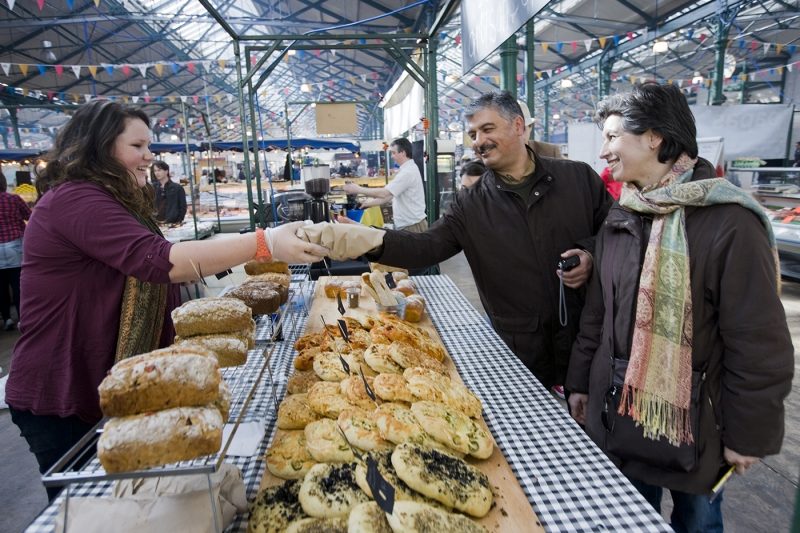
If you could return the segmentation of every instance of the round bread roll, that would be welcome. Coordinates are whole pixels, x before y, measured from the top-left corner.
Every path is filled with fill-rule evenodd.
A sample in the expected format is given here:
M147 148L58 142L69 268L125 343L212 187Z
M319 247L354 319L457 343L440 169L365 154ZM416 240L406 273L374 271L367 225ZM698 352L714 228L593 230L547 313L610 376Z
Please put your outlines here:
M359 375L352 375L340 382L340 392L346 397L348 401L354 404L357 404L361 402L370 402L372 401L367 392L364 383L364 379ZM372 390L374 377L365 376L366 381ZM367 403L369 411L376 405Z
M376 463L378 470L381 475L395 490L395 502L400 501L415 501L425 503L439 507L439 503L426 497L410 488L406 483L399 478L391 462L392 451L388 450L383 451L373 451L368 454ZM355 473L356 481L360 488L371 498L374 497L367 481L367 470L366 461L356 463L356 469Z
M480 459L486 459L492 455L494 447L494 442L489 432L466 415L441 403L426 401L413 403L410 409L422 427L435 439L448 447Z
M309 406L319 415L327 418L336 419L343 410L354 407L340 392L339 383L322 381L312 385L307 394Z
M339 354L330 351L318 354L314 359L312 364L314 371L322 380L332 382L340 382L348 376L343 367Z
M369 533L392 533L393 531L389 525L386 515L376 502L365 502L354 507L350 512L348 519L348 532Z
M398 365L405 369L412 367L420 367L434 371L440 374L447 375L447 370L442 362L430 356L424 352L412 346L398 342L393 342L389 348L389 354Z
M355 481L355 464L351 462L340 464L319 464L312 467L306 475L301 486L298 498L303 509L310 517L347 517L351 509L360 503L369 501L368 497L358 486Z
M266 453L266 461L268 470L277 477L284 479L302 479L315 462L307 449L304 430L283 431L277 436Z
M306 441L306 447L309 453L314 460L321 463L339 463L351 461L355 459L353 452L343 436L337 425L337 422L331 419L325 418L308 424L304 430Z
M396 290L400 291L406 297L417 293L416 285L412 281L408 279L404 279L396 282Z
M421 321L424 315L425 303L424 298L417 294L413 294L407 297L406 302L405 314L404 317L406 321L415 323Z
M465 516L435 508L424 503L405 501L396 502L391 514L385 515L392 531L401 531L405 533L418 533L458 531L460 533L488 533L486 529Z

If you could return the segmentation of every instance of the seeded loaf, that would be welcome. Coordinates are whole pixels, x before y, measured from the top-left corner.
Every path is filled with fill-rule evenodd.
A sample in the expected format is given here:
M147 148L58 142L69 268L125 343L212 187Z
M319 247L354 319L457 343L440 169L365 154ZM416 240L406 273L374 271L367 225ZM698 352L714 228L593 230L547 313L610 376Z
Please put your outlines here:
M244 330L248 330L253 327L251 309L243 302L235 298L203 298L189 301L172 311L172 319L177 335L184 338L199 335L234 332Z

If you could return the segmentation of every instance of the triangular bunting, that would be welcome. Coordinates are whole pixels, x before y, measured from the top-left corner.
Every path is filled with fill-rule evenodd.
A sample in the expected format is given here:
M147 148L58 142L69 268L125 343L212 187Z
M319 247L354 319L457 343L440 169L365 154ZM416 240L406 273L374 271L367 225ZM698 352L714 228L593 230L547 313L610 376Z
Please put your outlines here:
M164 67L163 63L155 63L155 69L159 77L163 75L163 71Z
M545 42L542 42L541 44L543 52L545 52L546 53L548 51L549 43Z
M771 45L768 42L763 44L763 54L767 54Z
M37 0L37 5L40 12L43 10L44 2L44 0Z
M92 95L90 94L84 94L84 99L86 103L90 102L92 99Z
M110 64L107 64L103 65L108 75L111 76L113 75L114 67L114 66Z
M198 95L194 95L193 94L192 99L195 105L197 105L199 101L199 97Z
M0 67L1 67L6 77L7 75L8 77L10 70L11 64L9 63L0 63Z
M63 65L55 65L55 70L58 77L61 77L63 74Z
M576 53L577 51L577 41L571 41L571 48L573 53Z
M146 74L148 66L147 64L140 64L138 68L139 68L141 75L145 79L147 75Z
M96 78L97 76L98 67L95 65L89 65L88 68L89 71L92 76L92 77Z
M18 66L23 76L27 76L28 68L29 70L29 65L27 64L19 64Z
M126 65L128 64L121 66L121 69L123 73L126 77L129 77L130 76L131 70L130 65Z
M781 52L784 46L783 44L776 44L776 54L780 55Z
M584 45L587 52L590 51L592 44L593 39L585 39L583 42Z
M74 6L74 0L66 0L66 3L69 10L72 10Z
M81 75L81 66L79 65L73 65L71 68L75 76L75 77L79 79Z
M170 103L174 103L176 102L176 98L173 96L169 96L168 99Z
M188 62L186 65L187 69L190 73L194 74L195 70L195 64L192 62Z
M9 6L9 11L13 11L15 4L15 0L7 0L8 8Z
M44 75L46 72L46 66L44 65L38 64L37 67L38 71L40 75Z
M94 0L94 3L97 8L99 8L101 0Z
M218 62L219 67L224 70L226 67L226 60L222 59L221 58Z
M787 64L786 67L789 72L792 72L793 68L793 64Z
M187 96L183 95L180 95L180 100L182 103L186 103L187 99Z
M232 103L234 98L233 94L229 94L231 93L227 94L228 103Z
M606 37L599 37L598 40L600 48L604 48L605 47L606 39L607 41Z
M180 68L180 67L177 63L173 62L172 64L171 62L171 69L173 73L173 74L177 74Z
M139 99L139 96L131 96L131 99L134 104L138 103Z

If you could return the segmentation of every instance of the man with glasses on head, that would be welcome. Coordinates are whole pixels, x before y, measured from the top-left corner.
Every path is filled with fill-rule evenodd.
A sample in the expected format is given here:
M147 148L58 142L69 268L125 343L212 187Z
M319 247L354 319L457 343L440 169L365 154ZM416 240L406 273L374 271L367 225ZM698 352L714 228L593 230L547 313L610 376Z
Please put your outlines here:
M345 194L359 194L370 198L360 203L360 208L365 208L391 202L395 229L419 233L425 231L428 227L425 210L425 199L422 178L418 168L412 157L412 147L410 141L406 138L398 138L391 143L390 148L392 158L400 167L392 181L384 187L378 188L362 187L352 183L345 183L344 188Z

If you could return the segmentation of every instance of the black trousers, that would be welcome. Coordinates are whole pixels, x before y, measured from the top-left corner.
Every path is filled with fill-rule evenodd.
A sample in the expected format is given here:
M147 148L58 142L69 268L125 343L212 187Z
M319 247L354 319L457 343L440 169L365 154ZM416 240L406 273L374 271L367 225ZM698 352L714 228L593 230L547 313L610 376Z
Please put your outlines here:
M20 316L20 277L21 267L0 269L0 312L4 321L11 318L10 306L12 302L12 294L13 296L13 303L17 310L18 316Z
M44 474L53 465L76 443L89 431L95 426L82 420L75 416L63 417L44 415L35 415L27 411L19 411L10 407L10 413L13 423L19 427L22 437L26 439L31 452L35 455L39 466L40 473ZM60 491L60 487L46 487L49 502L53 501Z

